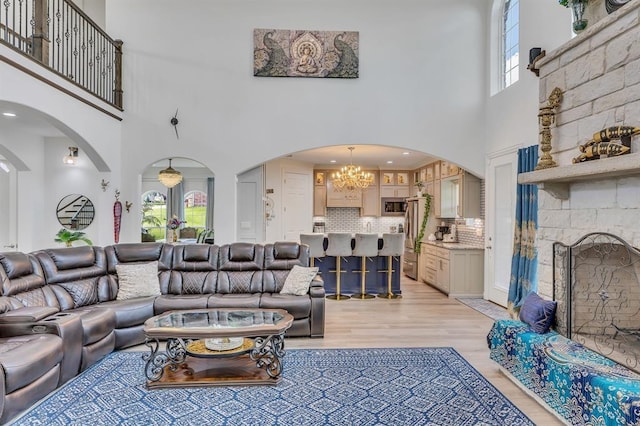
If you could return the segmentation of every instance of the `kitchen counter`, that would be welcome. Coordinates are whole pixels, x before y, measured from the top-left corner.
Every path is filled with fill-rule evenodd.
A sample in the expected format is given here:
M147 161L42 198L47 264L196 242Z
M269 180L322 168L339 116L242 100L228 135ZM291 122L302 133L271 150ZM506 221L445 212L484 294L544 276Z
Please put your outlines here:
M463 243L453 243L438 241L422 241L422 243L451 250L484 250L483 246L467 244Z

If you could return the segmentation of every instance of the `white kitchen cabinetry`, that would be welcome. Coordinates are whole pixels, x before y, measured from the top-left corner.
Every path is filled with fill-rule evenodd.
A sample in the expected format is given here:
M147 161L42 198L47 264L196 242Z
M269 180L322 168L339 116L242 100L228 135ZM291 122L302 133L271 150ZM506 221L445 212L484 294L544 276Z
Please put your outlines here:
M440 184L440 215L436 209L436 217L445 218L476 218L480 217L480 179L466 172L463 172L459 174L441 179Z
M423 260L419 276L421 280L431 285L451 297L482 297L484 290L484 249L466 248L462 249L444 248L423 242L421 256Z

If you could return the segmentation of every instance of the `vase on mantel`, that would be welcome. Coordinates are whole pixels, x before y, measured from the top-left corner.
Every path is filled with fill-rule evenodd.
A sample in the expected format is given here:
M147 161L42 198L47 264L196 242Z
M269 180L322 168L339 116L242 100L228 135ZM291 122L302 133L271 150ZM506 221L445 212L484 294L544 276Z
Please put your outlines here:
M569 0L569 5L572 11L573 19L573 30L576 34L582 31L588 26L588 20L584 18L585 10L589 0Z

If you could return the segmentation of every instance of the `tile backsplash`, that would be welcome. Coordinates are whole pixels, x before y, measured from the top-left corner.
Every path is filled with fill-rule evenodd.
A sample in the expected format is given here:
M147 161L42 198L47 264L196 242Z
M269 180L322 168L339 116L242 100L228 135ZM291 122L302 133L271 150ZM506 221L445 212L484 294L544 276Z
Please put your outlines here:
M404 223L404 217L360 217L360 208L327 208L327 215L324 217L313 217L314 222L325 220L325 232L363 232L382 233L391 232L390 228Z

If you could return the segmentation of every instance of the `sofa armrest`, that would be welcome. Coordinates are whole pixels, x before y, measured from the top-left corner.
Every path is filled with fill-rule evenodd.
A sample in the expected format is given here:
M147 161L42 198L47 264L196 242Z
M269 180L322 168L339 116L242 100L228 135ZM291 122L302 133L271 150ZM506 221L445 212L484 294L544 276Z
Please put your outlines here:
M315 298L324 298L325 296L324 282L320 276L316 275L311 282L309 290L309 293L310 297Z
M0 323L21 323L36 322L55 314L59 311L57 308L51 307L25 307L6 312L0 315Z

